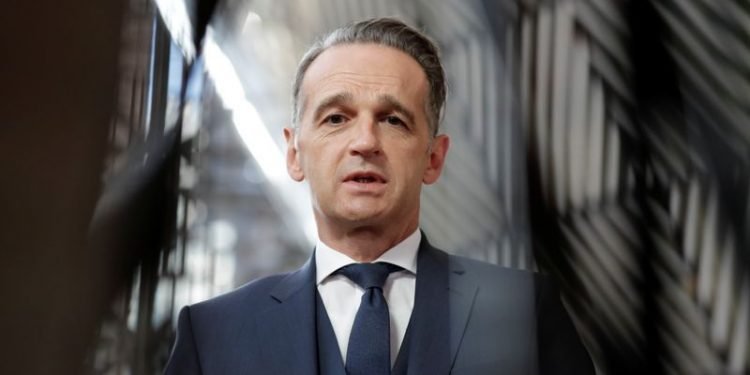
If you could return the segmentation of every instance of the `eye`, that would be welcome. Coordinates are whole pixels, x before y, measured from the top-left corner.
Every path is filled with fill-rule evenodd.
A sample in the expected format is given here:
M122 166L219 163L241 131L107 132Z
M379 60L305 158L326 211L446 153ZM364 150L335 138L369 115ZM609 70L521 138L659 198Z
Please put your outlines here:
M346 120L346 119L343 115L339 114L333 114L328 116L324 119L325 124L326 123L335 124L333 125L343 124Z
M405 123L399 117L395 116L386 116L384 119L384 121L391 125L398 125L405 126Z

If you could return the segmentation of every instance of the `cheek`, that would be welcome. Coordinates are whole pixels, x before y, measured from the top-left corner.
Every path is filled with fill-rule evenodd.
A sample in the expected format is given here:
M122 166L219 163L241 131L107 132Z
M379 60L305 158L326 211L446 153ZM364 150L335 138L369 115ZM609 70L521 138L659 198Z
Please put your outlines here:
M409 154L405 160L411 161L405 166L410 172L410 177L414 177L414 179L421 179L425 170L427 163L427 156L426 152L422 151L418 151Z
M317 147L312 147L315 146L308 143L300 144L299 149L299 156L300 164L302 168L305 172L307 177L311 178L319 173L321 162L321 153L319 152Z
M307 155L307 159L304 165L304 171L310 185L315 187L315 193L319 195L323 195L335 188L336 176L336 165L335 161L323 154L317 154L315 155Z
M418 192L421 188L422 183L425 171L425 163L422 158L424 157L421 153L408 156L409 163L404 162L398 167L401 178L399 183L398 190L406 192ZM412 194L408 194L408 199L412 199Z

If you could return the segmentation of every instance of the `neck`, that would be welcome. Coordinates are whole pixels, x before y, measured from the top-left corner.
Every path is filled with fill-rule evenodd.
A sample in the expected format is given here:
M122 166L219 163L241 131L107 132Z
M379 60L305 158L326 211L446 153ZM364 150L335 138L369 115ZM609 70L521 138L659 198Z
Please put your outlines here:
M396 227L386 228L371 226L365 226L343 229L330 228L324 225L318 225L318 233L321 240L330 247L338 251L359 262L371 262L375 260L388 250L396 245L405 239L417 229L417 222L411 224Z

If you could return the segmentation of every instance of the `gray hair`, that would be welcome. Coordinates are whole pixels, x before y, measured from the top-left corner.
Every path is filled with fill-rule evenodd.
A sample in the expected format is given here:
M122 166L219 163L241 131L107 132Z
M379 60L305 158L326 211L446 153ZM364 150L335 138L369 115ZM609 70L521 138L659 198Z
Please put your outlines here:
M437 135L446 96L446 88L445 73L439 57L439 52L437 47L426 35L397 19L389 18L376 18L358 22L336 29L317 41L304 55L298 66L293 86L293 126L297 127L300 114L299 96L305 73L314 60L327 49L333 46L345 44L366 44L370 43L382 45L397 49L411 56L422 68L426 75L429 85L430 92L425 104L425 110L431 135Z

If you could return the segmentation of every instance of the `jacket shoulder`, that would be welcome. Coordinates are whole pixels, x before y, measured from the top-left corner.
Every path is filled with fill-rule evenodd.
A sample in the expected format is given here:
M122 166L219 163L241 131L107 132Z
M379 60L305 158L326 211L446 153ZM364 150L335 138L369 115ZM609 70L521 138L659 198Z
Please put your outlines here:
M269 276L254 280L231 291L201 302L194 304L190 306L193 321L199 321L217 322L229 320L235 314L246 314L250 311L260 311L271 305L274 301L270 295L271 290L288 274L284 273ZM247 308L252 305L252 309Z
M541 282L549 282L547 277L534 271L510 268L487 262L473 259L467 257L456 255L449 255L449 260L454 270L465 270L467 273L476 275L483 278L517 280L515 281L532 283Z
M455 271L463 271L487 292L488 291L494 295L498 295L498 290L513 296L532 296L537 301L550 298L559 299L560 290L554 279L547 275L529 270L515 269L456 255L449 255L451 266Z
M524 342L535 350L538 357L539 373L572 374L594 374L594 369L589 355L582 343L570 316L561 302L558 285L552 277L531 271L512 269L463 257L450 255L450 261L456 264L455 269L463 268L465 275L472 278L479 285L474 306L474 314L484 319L481 324L475 324L480 337L487 337L487 327L503 327L503 332L497 336L510 337L514 347L519 347ZM478 347L484 348L485 340Z

